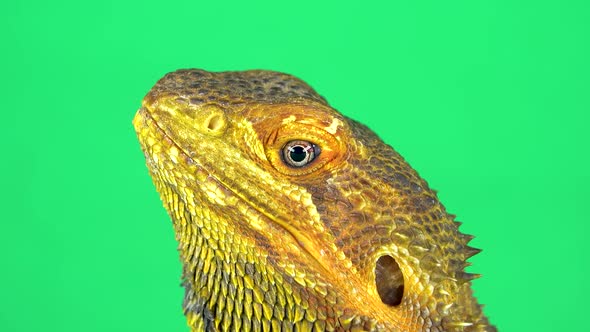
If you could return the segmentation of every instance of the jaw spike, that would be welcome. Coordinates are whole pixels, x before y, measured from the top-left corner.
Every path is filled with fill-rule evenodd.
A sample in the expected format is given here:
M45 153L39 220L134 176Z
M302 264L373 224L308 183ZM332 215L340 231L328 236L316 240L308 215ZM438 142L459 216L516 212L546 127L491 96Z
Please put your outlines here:
M481 252L482 250L482 249L466 246L463 251L464 255L465 255L465 259L467 259Z
M461 328L465 327L469 327L475 325L471 322L466 322L456 321L454 322L450 322L446 323L446 326L451 327L461 327Z
M466 244L468 243L476 237L473 235L468 234L460 233L459 236L464 242L464 244Z
M455 276L457 280L460 284L462 283L469 282L473 280L481 277L481 274L478 274L465 272L461 271L463 272L457 272Z

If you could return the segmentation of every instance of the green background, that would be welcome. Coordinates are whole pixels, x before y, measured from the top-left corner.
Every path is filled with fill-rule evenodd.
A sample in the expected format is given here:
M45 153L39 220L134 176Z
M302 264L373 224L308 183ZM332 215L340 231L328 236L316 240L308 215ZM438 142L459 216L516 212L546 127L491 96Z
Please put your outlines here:
M306 80L342 112L370 126L410 162L440 195L442 202L465 223L461 230L478 236L472 243L486 250L474 258L471 270L485 275L473 285L492 322L502 331L581 331L587 329L588 265L589 136L589 13L587 1L522 1L502 0L350 2L293 1L206 2L171 1L17 1L0 4L1 67L0 88L1 165L0 256L0 331L187 331L180 307L183 292L179 285L180 267L171 225L150 180L130 122L144 95L161 75L178 68L197 67L213 71L261 68L288 72Z

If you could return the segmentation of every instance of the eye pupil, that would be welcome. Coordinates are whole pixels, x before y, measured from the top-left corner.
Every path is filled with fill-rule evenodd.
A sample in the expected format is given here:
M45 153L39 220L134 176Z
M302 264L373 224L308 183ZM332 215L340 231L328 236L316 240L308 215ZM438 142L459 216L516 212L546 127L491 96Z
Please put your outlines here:
M301 146L294 146L290 151L290 156L292 160L296 162L300 162L304 160L306 158L307 154L305 149Z
M300 168L305 166L312 162L315 158L319 155L320 151L319 147L309 141L297 140L288 142L282 149L283 159L286 164L292 167Z

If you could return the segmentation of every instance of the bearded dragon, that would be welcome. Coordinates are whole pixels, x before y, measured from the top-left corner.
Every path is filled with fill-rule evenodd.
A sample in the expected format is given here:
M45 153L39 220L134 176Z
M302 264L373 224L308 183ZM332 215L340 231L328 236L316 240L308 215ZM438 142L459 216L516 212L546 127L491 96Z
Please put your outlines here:
M467 244L474 237L460 233L453 216L447 213L434 192L396 151L365 126L339 113L306 83L290 75L264 70L214 73L190 68L166 74L147 94L133 121L150 174L173 224L183 267L182 277L185 293L183 306L190 331L495 331L472 294L471 281L479 275L465 272L466 260L480 251Z

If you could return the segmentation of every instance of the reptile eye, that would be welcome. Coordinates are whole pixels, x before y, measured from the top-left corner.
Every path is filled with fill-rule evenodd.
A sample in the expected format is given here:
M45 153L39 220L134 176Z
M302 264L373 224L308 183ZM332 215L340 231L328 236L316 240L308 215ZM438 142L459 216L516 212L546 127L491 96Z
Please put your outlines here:
M320 148L316 145L308 141L298 140L287 142L287 144L282 148L283 159L287 165L297 168L303 167L307 165L313 161L320 153Z

